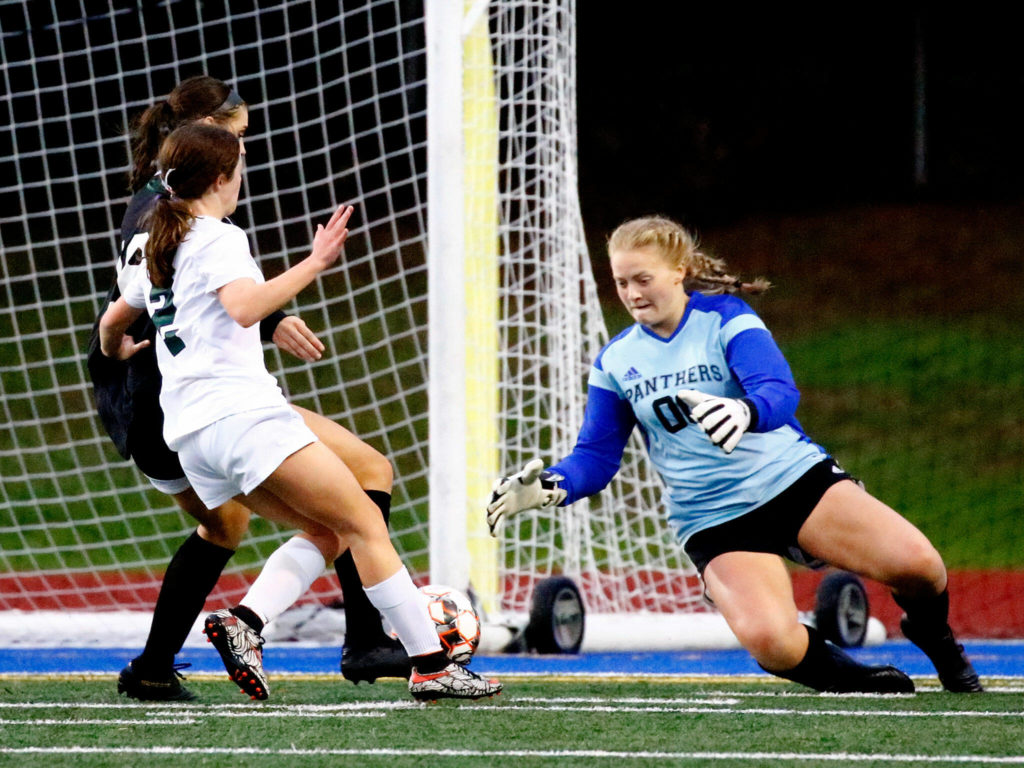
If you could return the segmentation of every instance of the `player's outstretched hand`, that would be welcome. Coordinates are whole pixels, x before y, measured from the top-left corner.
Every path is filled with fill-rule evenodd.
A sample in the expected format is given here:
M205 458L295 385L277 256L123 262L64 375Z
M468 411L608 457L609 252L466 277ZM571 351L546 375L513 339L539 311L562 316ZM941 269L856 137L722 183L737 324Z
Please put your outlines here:
M288 315L279 322L272 336L272 340L278 348L305 362L313 362L320 359L324 350L325 346L300 317L293 315Z
M558 505L566 496L566 491L558 487L557 482L563 478L555 474L544 470L544 463L539 459L533 459L526 463L521 471L511 476L499 479L494 485L491 500L487 507L487 522L492 536L496 536L503 520L525 510L546 508Z
M333 264L340 256L349 232L347 225L355 209L350 205L343 205L338 208L326 225L318 225L314 236L311 256L316 262L320 270L325 269Z
M717 397L696 390L684 389L677 392L676 398L679 403L688 407L692 416L714 444L728 454L734 450L744 432L750 427L751 419L750 407L741 399Z
M150 342L147 338L140 342L136 342L134 338L129 334L125 333L122 337L119 345L113 352L113 354L107 354L107 350L100 350L107 356L122 361L127 360L136 354L140 350L150 346Z

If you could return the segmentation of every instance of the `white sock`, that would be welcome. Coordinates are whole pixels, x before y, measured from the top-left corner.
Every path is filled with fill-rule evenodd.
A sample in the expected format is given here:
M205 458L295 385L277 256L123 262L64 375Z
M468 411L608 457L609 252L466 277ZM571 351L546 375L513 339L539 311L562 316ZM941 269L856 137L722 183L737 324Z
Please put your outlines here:
M256 580L240 603L255 612L266 624L278 617L309 589L312 584L323 572L326 566L325 560L319 549L309 540L294 536L282 545L271 554Z
M372 604L382 613L398 635L409 657L436 652L442 650L435 626L427 611L426 598L415 586L406 568L403 566L392 576L373 586L364 588L365 593Z

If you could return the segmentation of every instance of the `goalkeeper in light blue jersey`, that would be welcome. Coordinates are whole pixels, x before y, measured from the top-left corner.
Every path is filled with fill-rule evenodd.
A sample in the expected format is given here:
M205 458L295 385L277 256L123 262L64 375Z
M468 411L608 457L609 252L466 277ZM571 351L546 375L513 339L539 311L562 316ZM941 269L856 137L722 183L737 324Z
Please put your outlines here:
M769 287L765 280L745 283L728 274L724 262L702 253L689 233L677 223L659 216L626 221L609 237L608 252L619 297L636 322L603 347L591 369L584 422L572 453L546 470L539 458L496 483L487 514L492 535L497 535L504 519L524 510L570 504L603 489L619 469L623 451L634 427L640 427L652 462L664 481L667 520L703 579L706 592L743 645L766 671L821 691L903 693L914 691L912 680L895 666L863 666L800 622L784 558L803 564L829 564L885 583L906 614L900 624L904 634L929 656L945 689L956 692L982 691L978 676L950 629L946 570L938 552L917 528L854 481L823 448L809 439L794 416L799 396L788 364L763 322L736 293L761 293Z

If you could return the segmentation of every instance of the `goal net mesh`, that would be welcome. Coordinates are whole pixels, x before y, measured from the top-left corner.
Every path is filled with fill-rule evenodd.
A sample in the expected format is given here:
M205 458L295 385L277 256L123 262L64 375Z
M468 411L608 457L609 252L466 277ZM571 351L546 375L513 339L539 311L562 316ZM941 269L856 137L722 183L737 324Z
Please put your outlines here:
M447 169L426 167L426 51L422 3L396 1L128 4L0 1L0 217L0 610L150 610L169 559L195 525L116 453L97 418L83 355L96 312L111 282L126 194L129 120L190 75L207 73L231 83L250 105L246 179L235 221L246 231L265 274L275 275L307 255L313 227L343 201L357 205L343 260L302 293L292 307L327 345L322 361L307 365L268 347L267 361L290 400L334 419L386 454L395 465L392 538L404 561L422 582L428 572L427 380L434 362L427 358L426 178ZM582 416L587 368L607 337L583 234L576 184L574 0L501 0L486 4L497 120L499 367L497 430L500 467L511 472L536 455L551 462L571 450ZM559 573L577 579L590 612L700 611L696 581L661 519L659 488L637 437L627 450L620 473L606 491L567 510L523 515L501 536L498 556L501 610L527 612L534 582ZM290 533L254 517L249 534L210 600L221 605L238 600L263 561ZM306 599L328 602L340 597L335 577L323 576ZM471 514L482 514L487 498L470 500Z

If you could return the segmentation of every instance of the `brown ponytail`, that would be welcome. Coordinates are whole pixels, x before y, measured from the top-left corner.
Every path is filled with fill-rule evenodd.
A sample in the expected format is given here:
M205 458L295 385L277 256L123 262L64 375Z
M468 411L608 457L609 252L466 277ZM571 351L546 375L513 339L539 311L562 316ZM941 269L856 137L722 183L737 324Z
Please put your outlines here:
M162 143L174 129L186 123L211 116L218 125L228 122L246 104L227 84L215 78L203 75L185 79L168 95L167 99L150 106L133 120L130 130L131 136L132 168L129 173L129 185L132 192L138 191L151 179L156 170L156 162Z
M166 191L158 200L150 215L148 222L150 235L145 250L149 278L153 285L160 288L170 288L174 272L173 261L177 250L189 232L194 217L189 202L202 197L222 175L229 178L233 175L240 156L239 139L231 133L217 126L200 123L189 123L173 131L163 144L159 154L159 163Z
M627 221L617 228L608 239L607 248L609 254L618 251L649 249L655 250L674 267L685 268L684 288L689 291L697 290L707 294L728 293L761 294L771 287L770 282L760 277L748 283L729 273L724 261L701 252L693 235L675 221L659 216L648 216Z

